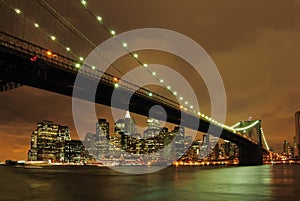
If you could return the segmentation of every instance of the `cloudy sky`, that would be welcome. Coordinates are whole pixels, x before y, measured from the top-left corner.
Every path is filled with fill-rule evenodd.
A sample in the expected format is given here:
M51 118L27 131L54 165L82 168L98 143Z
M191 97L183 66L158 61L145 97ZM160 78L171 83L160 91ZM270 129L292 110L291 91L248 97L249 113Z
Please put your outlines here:
M251 116L255 119L262 119L265 133L270 146L274 147L276 151L282 151L282 142L286 139L291 142L295 134L294 113L300 109L299 79L300 69L300 22L300 0L290 0L282 1L278 0L252 1L226 0L228 1L192 0L183 1L163 0L142 1L134 0L129 1L105 0L90 0L87 5L93 12L102 16L106 25L120 33L141 28L160 28L172 30L185 35L195 41L207 51L217 67L223 80L227 98L227 109L226 124L231 125L242 120L246 120ZM72 117L72 98L24 86L17 89L0 93L0 133L2 137L0 143L0 161L10 158L15 159L25 159L30 143L30 136L35 127L36 122L46 119L52 120L58 123L70 126L73 138L77 138ZM55 34L61 43L70 45L78 55L86 56L93 48L86 40L77 38L69 32L40 4L33 0L26 1L8 0L9 6L20 8L23 12L25 17L34 22L38 22L46 33ZM109 35L88 13L77 1L64 1L48 0L47 3L94 43L98 45L107 39ZM139 53L141 60L151 63L158 63L173 68L190 82L198 98L200 110L209 114L211 105L207 94L207 90L199 77L190 73L188 66L184 61L169 54L152 51L144 51ZM55 46L43 33L36 30L20 16L16 16L6 5L0 2L1 16L1 31L8 32L50 49L57 50ZM97 116L111 119L110 108L102 106L97 106ZM124 69L131 69L138 66L127 58L123 58L115 64L125 65Z

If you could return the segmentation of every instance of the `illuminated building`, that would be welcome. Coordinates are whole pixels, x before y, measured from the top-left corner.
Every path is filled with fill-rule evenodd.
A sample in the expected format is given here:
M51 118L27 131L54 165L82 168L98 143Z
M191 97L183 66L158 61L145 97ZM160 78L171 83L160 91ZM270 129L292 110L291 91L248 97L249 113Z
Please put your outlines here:
M199 159L200 154L200 150L202 143L202 141L200 140L196 140L192 142L191 145L188 150L186 154L187 155L186 157L191 160L195 159ZM192 136L188 136L186 137L190 137ZM188 144L190 144L189 142Z
M126 135L130 135L138 133L137 132L137 130L135 122L133 118L131 118L129 111L126 111L124 122L125 122L125 129L124 131Z
M175 127L173 131L172 132L176 134L174 141L174 145L175 157L178 158L182 157L185 153L185 140L184 142L185 138L185 129L182 127L177 127L179 126Z
M294 157L294 148L291 146L290 145L289 141L288 143L287 140L284 140L283 147L283 154L289 157Z
M300 155L300 111L299 111L295 113L295 125L296 137L296 141L298 153L298 158Z
M106 119L98 119L98 122L96 124L96 137L106 137L108 140L110 136L109 135L109 122L106 121Z
M37 128L32 132L31 139L31 148L28 152L28 160L33 161L47 161L51 160L53 162L64 161L64 145L65 141L69 141L71 140L69 128L67 126L63 126L55 124L51 121L45 121L37 123Z
M64 162L69 162L74 163L85 162L86 157L86 153L85 148L83 144L80 140L68 140L70 141L65 141L64 146L64 158L65 158Z
M132 136L136 135L137 131L136 125L134 120L135 119L131 118L129 111L126 111L124 119L120 119L115 122L115 134L118 136L114 136L115 139L120 138L120 144L122 149L126 151L130 151L128 150L133 148L130 148L130 144L134 143L132 142L130 142L130 136Z
M110 137L109 130L109 122L106 121L106 119L99 119L97 123L96 122L96 126L95 145L95 151L94 156L97 160L109 157L109 141Z
M95 151L95 134L91 133L87 133L85 137L84 144L84 145L89 156L87 157L92 160L94 157L96 152Z

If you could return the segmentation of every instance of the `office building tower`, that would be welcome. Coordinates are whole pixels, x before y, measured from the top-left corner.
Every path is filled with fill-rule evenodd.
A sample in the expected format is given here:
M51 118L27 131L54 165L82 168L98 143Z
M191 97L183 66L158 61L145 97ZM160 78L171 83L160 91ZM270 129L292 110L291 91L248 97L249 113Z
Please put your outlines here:
M69 140L71 141L66 141L64 144L64 162L75 163L85 162L86 158L87 158L87 154L85 148L83 144L80 140Z
M174 138L174 143L175 157L178 158L182 157L185 153L185 131L184 127L178 127L178 126L174 128L173 133L176 133L175 140Z
M124 122L125 124L125 131L124 129L125 134L131 136L129 135L133 135L137 133L137 130L135 122L133 118L131 118L129 111L126 111Z
M109 157L109 141L110 137L109 126L109 122L106 121L106 119L99 119L97 123L96 121L96 126L95 145L95 149L94 154L93 154L95 159L98 160L108 157Z
M64 143L71 140L69 128L67 126L63 126L56 124L51 121L45 121L37 123L37 128L32 132L31 139L31 148L28 152L28 160L33 161L44 161L61 162L65 160L64 155Z
M106 121L106 119L98 119L98 122L96 124L96 138L99 137L97 138L102 137L106 137L108 140L110 136L109 127L109 122Z

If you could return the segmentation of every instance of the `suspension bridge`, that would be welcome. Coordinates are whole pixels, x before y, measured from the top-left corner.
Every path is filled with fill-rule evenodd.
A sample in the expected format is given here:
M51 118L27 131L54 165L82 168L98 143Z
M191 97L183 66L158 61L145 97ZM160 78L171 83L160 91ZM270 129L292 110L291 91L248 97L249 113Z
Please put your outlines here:
M65 36L66 42L55 35L51 34L46 28L42 27L42 23L49 20L58 23L64 28L62 32L68 31L92 47L97 48L95 44L52 6L45 1L32 1L36 7L46 11L51 15L51 19L45 18L40 19L28 17L23 9L28 5L22 4L23 8L9 1L0 0L1 10L6 10L7 16L11 15L22 23L30 27L31 33L38 33L44 36L47 41L37 42L33 42L7 31L7 26L1 26L0 39L0 91L4 92L24 85L33 87L69 96L72 96L74 90L79 91L78 98L85 99L107 106L111 106L111 100L113 92L117 90L124 98L118 100L113 106L124 110L128 107L127 103L130 102L129 109L131 112L145 116L148 116L149 111L153 106L158 105L162 106L166 112L167 116L167 122L183 126L189 128L193 128L193 122L199 122L197 130L217 137L220 132L221 138L232 142L238 145L239 149L239 165L258 165L263 164L263 153L268 154L270 150L262 128L261 120L256 120L242 121L232 126L225 125L198 111L191 105L170 86L166 85L164 79L148 68L148 65L139 59L139 55L128 48L129 44L118 40L116 31L108 27L101 16L96 14L88 8L88 2L84 0L78 2L82 9L95 20L95 22L102 26L109 36L114 38L120 43L120 47L127 51L129 56L140 65L144 67L146 71L156 78L159 84L170 92L171 97L166 97L165 94L160 94L145 87L140 87L136 84L123 79L119 76L122 69L114 64L111 67L116 71L108 72L103 72L93 65L88 65L84 63L84 57L78 55L73 47L71 43L66 45L69 39ZM99 83L94 100L86 97L92 97L89 86L92 86ZM42 44L55 43L58 47L57 51L50 50ZM79 87L73 84L79 75L86 85ZM154 118L160 119L162 115L154 113ZM100 56L105 58L106 61L110 59L102 53Z

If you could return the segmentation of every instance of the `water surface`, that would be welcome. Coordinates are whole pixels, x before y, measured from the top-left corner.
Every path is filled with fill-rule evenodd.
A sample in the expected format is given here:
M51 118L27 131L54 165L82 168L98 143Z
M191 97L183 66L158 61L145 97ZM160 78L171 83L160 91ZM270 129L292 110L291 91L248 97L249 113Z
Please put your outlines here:
M277 165L277 166L232 167L169 167L164 170L145 175L141 174L131 175L117 172L108 168L84 167L85 166L73 167L48 167L39 169L35 169L8 167L0 167L0 200L85 200L140 201L144 200L151 201L176 200L177 201L190 200L196 201L200 200L207 201L212 200L216 201L220 200L241 201L259 201L276 200L280 201L289 200L300 200L300 166Z

